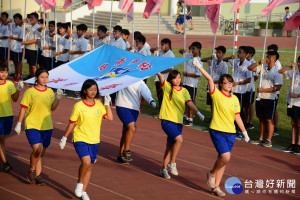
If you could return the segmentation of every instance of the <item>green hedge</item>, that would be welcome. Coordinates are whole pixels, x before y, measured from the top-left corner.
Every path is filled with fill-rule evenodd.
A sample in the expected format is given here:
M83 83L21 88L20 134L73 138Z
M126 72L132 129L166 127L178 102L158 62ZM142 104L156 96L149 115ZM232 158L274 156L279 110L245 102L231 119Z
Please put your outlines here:
M284 25L284 22L269 22L268 25L268 29L283 29ZM261 29L265 29L266 27L266 22L259 22L259 25Z

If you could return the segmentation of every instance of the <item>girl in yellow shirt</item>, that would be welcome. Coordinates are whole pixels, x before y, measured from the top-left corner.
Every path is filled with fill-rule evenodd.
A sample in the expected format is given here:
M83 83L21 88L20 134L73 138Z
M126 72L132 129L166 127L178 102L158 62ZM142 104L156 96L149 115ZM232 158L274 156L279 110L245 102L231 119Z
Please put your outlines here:
M235 120L242 131L247 143L250 139L247 133L240 115L240 107L238 98L234 95L230 93L233 85L233 78L229 74L225 74L221 75L219 82L219 86L220 90L216 87L212 78L205 70L201 65L197 59L193 59L193 64L200 70L204 77L208 80L209 90L211 97L213 101L212 110L212 120L209 129L210 135L213 143L218 153L218 158L215 163L213 169L207 173L207 182L208 186L212 189L212 192L218 196L225 196L225 193L220 189L219 185L223 176L225 169L226 165L229 161L231 156L231 151L233 147L235 140L235 135L236 131L234 123Z
M28 89L27 89L23 96L21 103L21 109L19 115L18 121L16 125L15 130L19 135L21 131L21 125L23 120L26 114L25 123L25 130L27 138L32 148L32 152L30 158L30 167L28 173L27 180L31 183L35 183L39 185L45 185L44 181L41 177L43 158L47 149L51 143L51 139L53 127L51 115L51 111L54 111L57 107L59 103L60 99L62 95L62 90L60 89L57 90L57 94L56 98L53 91L51 88L47 88L48 78L49 74L47 70L43 68L40 68L35 71L36 85Z
M166 179L170 179L167 168L173 175L178 176L178 172L177 170L175 161L180 149L182 145L183 139L181 134L182 130L183 122L183 116L185 109L186 105L194 112L199 116L201 120L204 120L204 116L199 112L197 108L193 103L187 90L187 89L182 87L181 77L180 73L176 70L172 70L169 74L166 81L161 73L157 73L159 80L160 84L163 90L163 99L160 111L159 118L162 120L161 123L162 128L167 135L167 143L164 157L163 162L163 166L160 172L160 176Z
M79 168L79 175L77 183L75 187L75 195L78 197L82 197L82 199L89 200L88 194L86 192L87 186L89 182L91 174L92 166L96 161L100 140L100 130L102 119L113 120L112 112L110 106L110 99L109 95L106 96L104 102L104 106L100 101L95 99L99 97L99 91L97 83L92 79L87 79L83 84L80 94L82 100L75 104L70 118L70 122L59 145L62 150L65 146L68 136L74 128L73 137L72 141L75 149L81 161L81 164Z

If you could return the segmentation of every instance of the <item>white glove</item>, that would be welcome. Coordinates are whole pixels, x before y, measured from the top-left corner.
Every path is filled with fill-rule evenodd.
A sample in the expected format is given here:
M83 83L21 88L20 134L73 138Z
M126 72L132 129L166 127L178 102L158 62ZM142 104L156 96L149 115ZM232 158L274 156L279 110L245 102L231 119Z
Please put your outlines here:
M20 81L17 86L17 90L21 90L24 86L24 82L22 81Z
M59 144L60 149L64 149L64 148L66 144L67 138L63 136L60 141Z
M63 92L63 90L62 89L58 89L57 92L57 96L56 97L57 99L61 99Z
M106 36L103 40L104 43L106 44L110 44L110 36Z
M16 126L15 127L15 131L16 131L19 136L21 132L21 125L22 123L21 122L17 122Z
M154 51L154 56L159 56L159 51Z
M150 106L153 108L157 107L156 106L156 104L155 100L153 100L150 102Z
M194 58L193 59L193 65L194 65L198 68L202 67L202 66L199 62L199 61L196 57Z
M111 103L111 97L108 95L106 95L104 99L104 104L105 106L109 106Z
M199 110L196 114L198 115L201 121L204 121L205 117L205 116L200 113L200 112Z
M134 53L134 49L132 49L129 51Z
M245 142L249 142L250 139L247 133L247 131L246 131L242 132L242 133L244 137Z

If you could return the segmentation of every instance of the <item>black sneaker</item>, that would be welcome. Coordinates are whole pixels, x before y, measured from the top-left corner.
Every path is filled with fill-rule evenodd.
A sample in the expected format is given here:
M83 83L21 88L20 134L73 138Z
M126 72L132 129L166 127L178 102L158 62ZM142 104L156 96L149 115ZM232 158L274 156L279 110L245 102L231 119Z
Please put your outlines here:
M39 185L44 186L47 184L45 182L40 175L36 177L36 184Z
M296 155L300 155L300 145L295 145L294 148L294 152L292 152Z
M250 140L250 143L253 144L259 145L259 144L263 143L263 140L259 138L255 140Z
M272 147L272 142L266 139L262 145L264 147L268 147L268 148Z
M129 164L128 160L123 156L118 156L117 159L118 162L122 164Z
M254 125L249 123L248 122L247 126L248 124L247 129L254 129Z
M7 173L11 170L12 170L13 167L8 163L10 162L6 162L5 164L4 162L4 165L3 169L4 167L4 172Z
M289 153L294 151L295 144L290 144L290 145L283 149L281 150L284 152L288 152Z
M31 171L32 170L28 170L27 179L28 182L32 184L36 182L35 170Z
M278 130L277 129L276 127L274 130L273 136L278 136L279 134Z
M131 158L131 154L130 150L125 150L127 151L123 151L123 158L124 156L126 160L130 162L130 161L134 160Z

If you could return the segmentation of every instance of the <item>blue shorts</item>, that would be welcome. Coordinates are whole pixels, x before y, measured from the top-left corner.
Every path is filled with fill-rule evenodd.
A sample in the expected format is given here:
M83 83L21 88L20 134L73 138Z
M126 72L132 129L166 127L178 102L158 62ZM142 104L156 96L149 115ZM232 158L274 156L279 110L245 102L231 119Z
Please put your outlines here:
M176 23L180 24L184 24L184 18L177 18Z
M127 108L122 107L118 107L117 105L116 110L117 114L119 118L122 122L123 123L123 127L126 128L128 124L132 122L136 122L139 114L139 111Z
M235 139L236 135L234 134L232 134L224 133L213 130L210 129L209 131L211 139L216 149L219 154L220 155L227 152L231 152L234 144L235 143Z
M50 145L51 141L52 131L54 129L46 130L28 129L26 130L25 130L27 138L31 146L36 145L34 144L42 143L44 148L48 148Z
M0 117L0 135L9 135L11 131L13 123L13 116L9 116L7 117Z
M192 20L192 16L186 16L186 20Z
M83 142L74 142L73 144L76 151L80 159L81 158L85 156L90 156L91 162L92 164L96 162L97 158L97 155L99 147L99 143L94 144L90 144Z
M173 122L165 120L162 120L161 123L162 128L167 135L168 137L167 136L167 141L173 144L175 143L175 138L180 135L182 134L182 130L183 126L184 125Z

